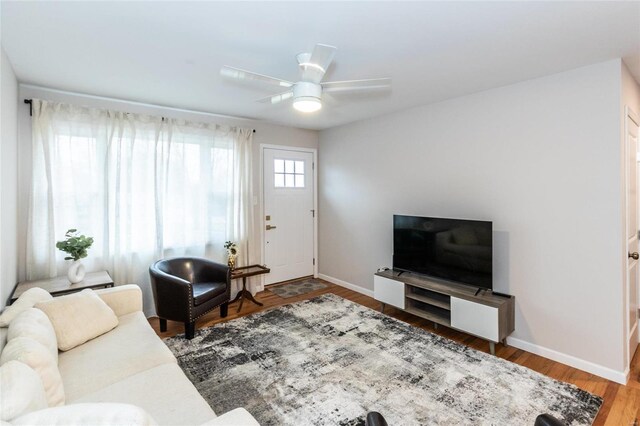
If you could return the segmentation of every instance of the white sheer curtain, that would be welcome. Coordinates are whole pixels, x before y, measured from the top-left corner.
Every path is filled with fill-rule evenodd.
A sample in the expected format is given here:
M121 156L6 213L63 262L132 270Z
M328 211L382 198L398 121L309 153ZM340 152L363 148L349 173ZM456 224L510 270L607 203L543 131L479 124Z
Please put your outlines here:
M88 271L107 269L117 284L136 283L143 289L145 313L153 314L153 302L148 273L149 265L159 258L187 255L205 257L221 262L226 262L225 240L237 241L240 251L239 264L251 263L248 240L253 226L251 172L252 130L245 129L55 103L33 99L33 122L33 166L27 241L27 279L35 279L65 275L68 266L63 259L65 255L55 248L55 242L62 239L67 229L76 228L83 234L94 237L95 242L84 262Z

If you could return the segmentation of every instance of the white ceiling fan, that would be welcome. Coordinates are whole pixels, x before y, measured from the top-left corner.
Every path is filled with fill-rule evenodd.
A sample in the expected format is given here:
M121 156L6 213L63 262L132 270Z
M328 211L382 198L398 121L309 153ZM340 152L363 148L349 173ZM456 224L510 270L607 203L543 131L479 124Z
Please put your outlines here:
M257 81L287 89L286 91L257 100L260 102L265 102L276 104L293 98L293 108L303 112L313 112L319 110L322 106L322 97L324 93L374 90L391 88L391 78L385 78L324 82L322 80L335 55L336 47L317 43L312 53L302 53L296 56L301 72L300 80L296 83L228 66L224 66L221 70L221 76L243 81Z

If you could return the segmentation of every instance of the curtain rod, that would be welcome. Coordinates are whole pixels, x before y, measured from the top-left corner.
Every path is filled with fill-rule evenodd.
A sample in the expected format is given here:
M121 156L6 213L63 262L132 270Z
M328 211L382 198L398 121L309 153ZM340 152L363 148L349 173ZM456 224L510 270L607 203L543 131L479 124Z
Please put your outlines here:
M24 103L29 105L29 110L30 116L32 116L33 110L32 103L32 99L24 99ZM252 129L252 132L255 133L256 133L256 129ZM165 118L166 117L162 117L163 121Z
M25 104L29 104L29 111L31 117L33 112L32 105L32 99L25 99L24 102Z

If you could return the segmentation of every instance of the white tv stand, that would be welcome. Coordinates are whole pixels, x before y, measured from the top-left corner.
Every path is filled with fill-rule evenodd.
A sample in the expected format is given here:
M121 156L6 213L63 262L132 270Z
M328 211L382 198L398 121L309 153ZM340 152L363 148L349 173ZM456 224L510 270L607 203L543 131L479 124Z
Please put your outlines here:
M445 283L408 272L400 273L391 269L374 274L374 298L382 303L382 310L388 304L412 314L431 321L436 325L443 325L488 340L491 354L495 355L495 343L501 342L506 345L506 337L514 331L515 297L494 295L488 290L476 295L475 288L449 282Z

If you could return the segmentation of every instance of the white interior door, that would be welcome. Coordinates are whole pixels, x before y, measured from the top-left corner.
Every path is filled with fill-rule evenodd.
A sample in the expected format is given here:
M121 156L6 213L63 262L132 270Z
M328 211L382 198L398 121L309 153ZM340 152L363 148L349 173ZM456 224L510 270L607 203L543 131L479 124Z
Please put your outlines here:
M627 247L628 255L627 270L626 306L626 318L628 353L628 363L629 365L638 346L638 270L639 266L638 257L638 199L637 195L638 181L638 123L634 121L633 114L627 114L625 130L626 148L626 211L626 229Z
M300 151L265 148L263 158L264 211L263 224L265 263L272 271L265 276L265 284L271 284L314 274L314 223L315 219L314 202L314 192L313 153Z

